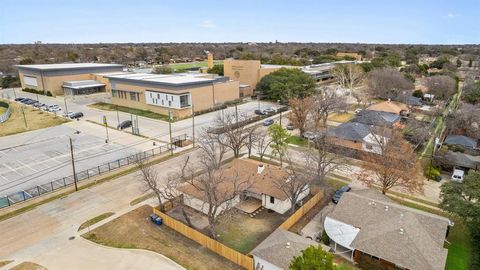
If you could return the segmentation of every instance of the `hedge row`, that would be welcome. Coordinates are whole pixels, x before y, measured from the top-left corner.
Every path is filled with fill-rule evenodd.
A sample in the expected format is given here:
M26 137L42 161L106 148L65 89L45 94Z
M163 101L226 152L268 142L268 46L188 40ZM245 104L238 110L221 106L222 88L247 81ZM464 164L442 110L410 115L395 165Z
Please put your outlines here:
M23 88L22 91L31 93L36 94L44 95L44 91L42 90L38 90L30 88ZM53 96L51 92L49 91L47 91L46 94L48 96Z

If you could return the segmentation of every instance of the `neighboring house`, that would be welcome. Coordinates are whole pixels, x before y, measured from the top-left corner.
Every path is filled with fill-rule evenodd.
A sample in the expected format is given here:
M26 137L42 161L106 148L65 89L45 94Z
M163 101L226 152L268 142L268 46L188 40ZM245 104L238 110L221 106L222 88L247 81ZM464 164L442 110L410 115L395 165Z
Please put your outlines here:
M288 181L288 173L280 167L249 159L236 159L221 168L221 177L225 177L225 181L220 181L217 189L223 191L218 193L224 194L226 198L220 208L223 211L235 206L243 200L247 198L254 200L258 200L262 207L273 210L281 215L291 209L291 201L283 190L278 187L279 181ZM190 184L179 187L179 191L183 193L183 203L203 213L208 213L208 204L206 201L204 192L199 191L199 189ZM310 194L310 190L308 186L299 194L297 202L301 201ZM233 183L246 182L246 179L250 183L241 188L235 188ZM240 190L241 194L234 194ZM235 179L240 179L240 181L235 181ZM220 197L219 201L223 201Z
M419 107L423 106L422 99L418 97L411 96L407 96L409 97L406 97L404 103L409 106L418 107Z
M460 145L466 148L473 149L477 148L477 141L476 139L461 135L448 135L445 140L444 143L446 145Z
M374 134L376 129L374 126L361 123L357 122L348 122L335 127L328 130L327 137L330 143L334 145L337 145L359 150L376 153L380 153L381 149L380 147L382 140L385 140L389 138L376 134Z
M286 230L279 228L272 233L251 252L250 253L254 259L254 265L255 269L270 270L285 270L289 269L289 266L294 257L301 255L301 251L304 250L310 246L317 246L319 243Z
M377 111L387 112L392 113L399 115L408 115L409 111L409 109L407 105L402 103L388 100L389 101L385 101L374 104L368 107L366 110Z
M378 111L362 110L356 117L351 120L352 122L356 122L368 125L371 125L385 127L392 127L398 124L400 120L400 116L396 114L385 112Z
M471 169L476 170L480 170L480 156L475 156L460 152L448 151L445 155L441 156L434 156L435 161L439 164L446 170L457 168L465 169L466 170Z
M448 228L451 223L447 218L399 205L389 198L378 191L373 189L367 189L344 193L333 211L325 218L324 227L327 234L333 242L335 252L350 254L352 260L358 262L363 257L367 257L372 260L376 260L382 265L382 269L438 270L444 270L448 251L443 247L448 232Z

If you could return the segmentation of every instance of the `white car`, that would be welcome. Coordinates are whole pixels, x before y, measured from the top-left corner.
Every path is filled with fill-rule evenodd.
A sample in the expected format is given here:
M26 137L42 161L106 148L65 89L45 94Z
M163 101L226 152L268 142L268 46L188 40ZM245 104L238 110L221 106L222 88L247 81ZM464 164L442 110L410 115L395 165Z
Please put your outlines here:
M460 169L454 169L454 171L451 178L454 181L459 182L463 182L464 178L465 171Z
M47 107L47 111L52 112L56 112L62 110L62 108L60 106L56 105L50 105Z

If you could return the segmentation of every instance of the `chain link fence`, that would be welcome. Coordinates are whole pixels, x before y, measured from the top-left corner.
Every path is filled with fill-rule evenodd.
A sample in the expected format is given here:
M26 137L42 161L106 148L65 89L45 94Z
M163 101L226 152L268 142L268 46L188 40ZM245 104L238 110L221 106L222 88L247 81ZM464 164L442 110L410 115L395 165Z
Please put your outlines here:
M82 171L76 172L77 182L83 181L91 178L134 163L139 159L143 160L155 156L160 155L172 150L176 149L179 141L186 138L186 134L175 137L174 144L168 144L122 158ZM0 197L0 209L40 196L70 186L74 184L74 175L65 177L49 182L45 184L39 185L13 193L3 197Z

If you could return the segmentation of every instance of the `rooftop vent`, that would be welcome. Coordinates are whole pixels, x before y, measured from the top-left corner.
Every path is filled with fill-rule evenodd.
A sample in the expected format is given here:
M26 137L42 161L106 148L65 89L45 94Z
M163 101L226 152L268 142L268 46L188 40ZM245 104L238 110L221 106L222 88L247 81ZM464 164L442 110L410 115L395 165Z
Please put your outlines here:
M260 174L262 173L265 168L263 164L259 164L257 168L257 173Z
M385 211L388 211L389 209L389 207L387 205L384 207Z
M286 244L286 248L290 248L290 244L291 246L290 242L287 242Z
M403 235L404 233L405 232L403 228L400 228L399 233Z

